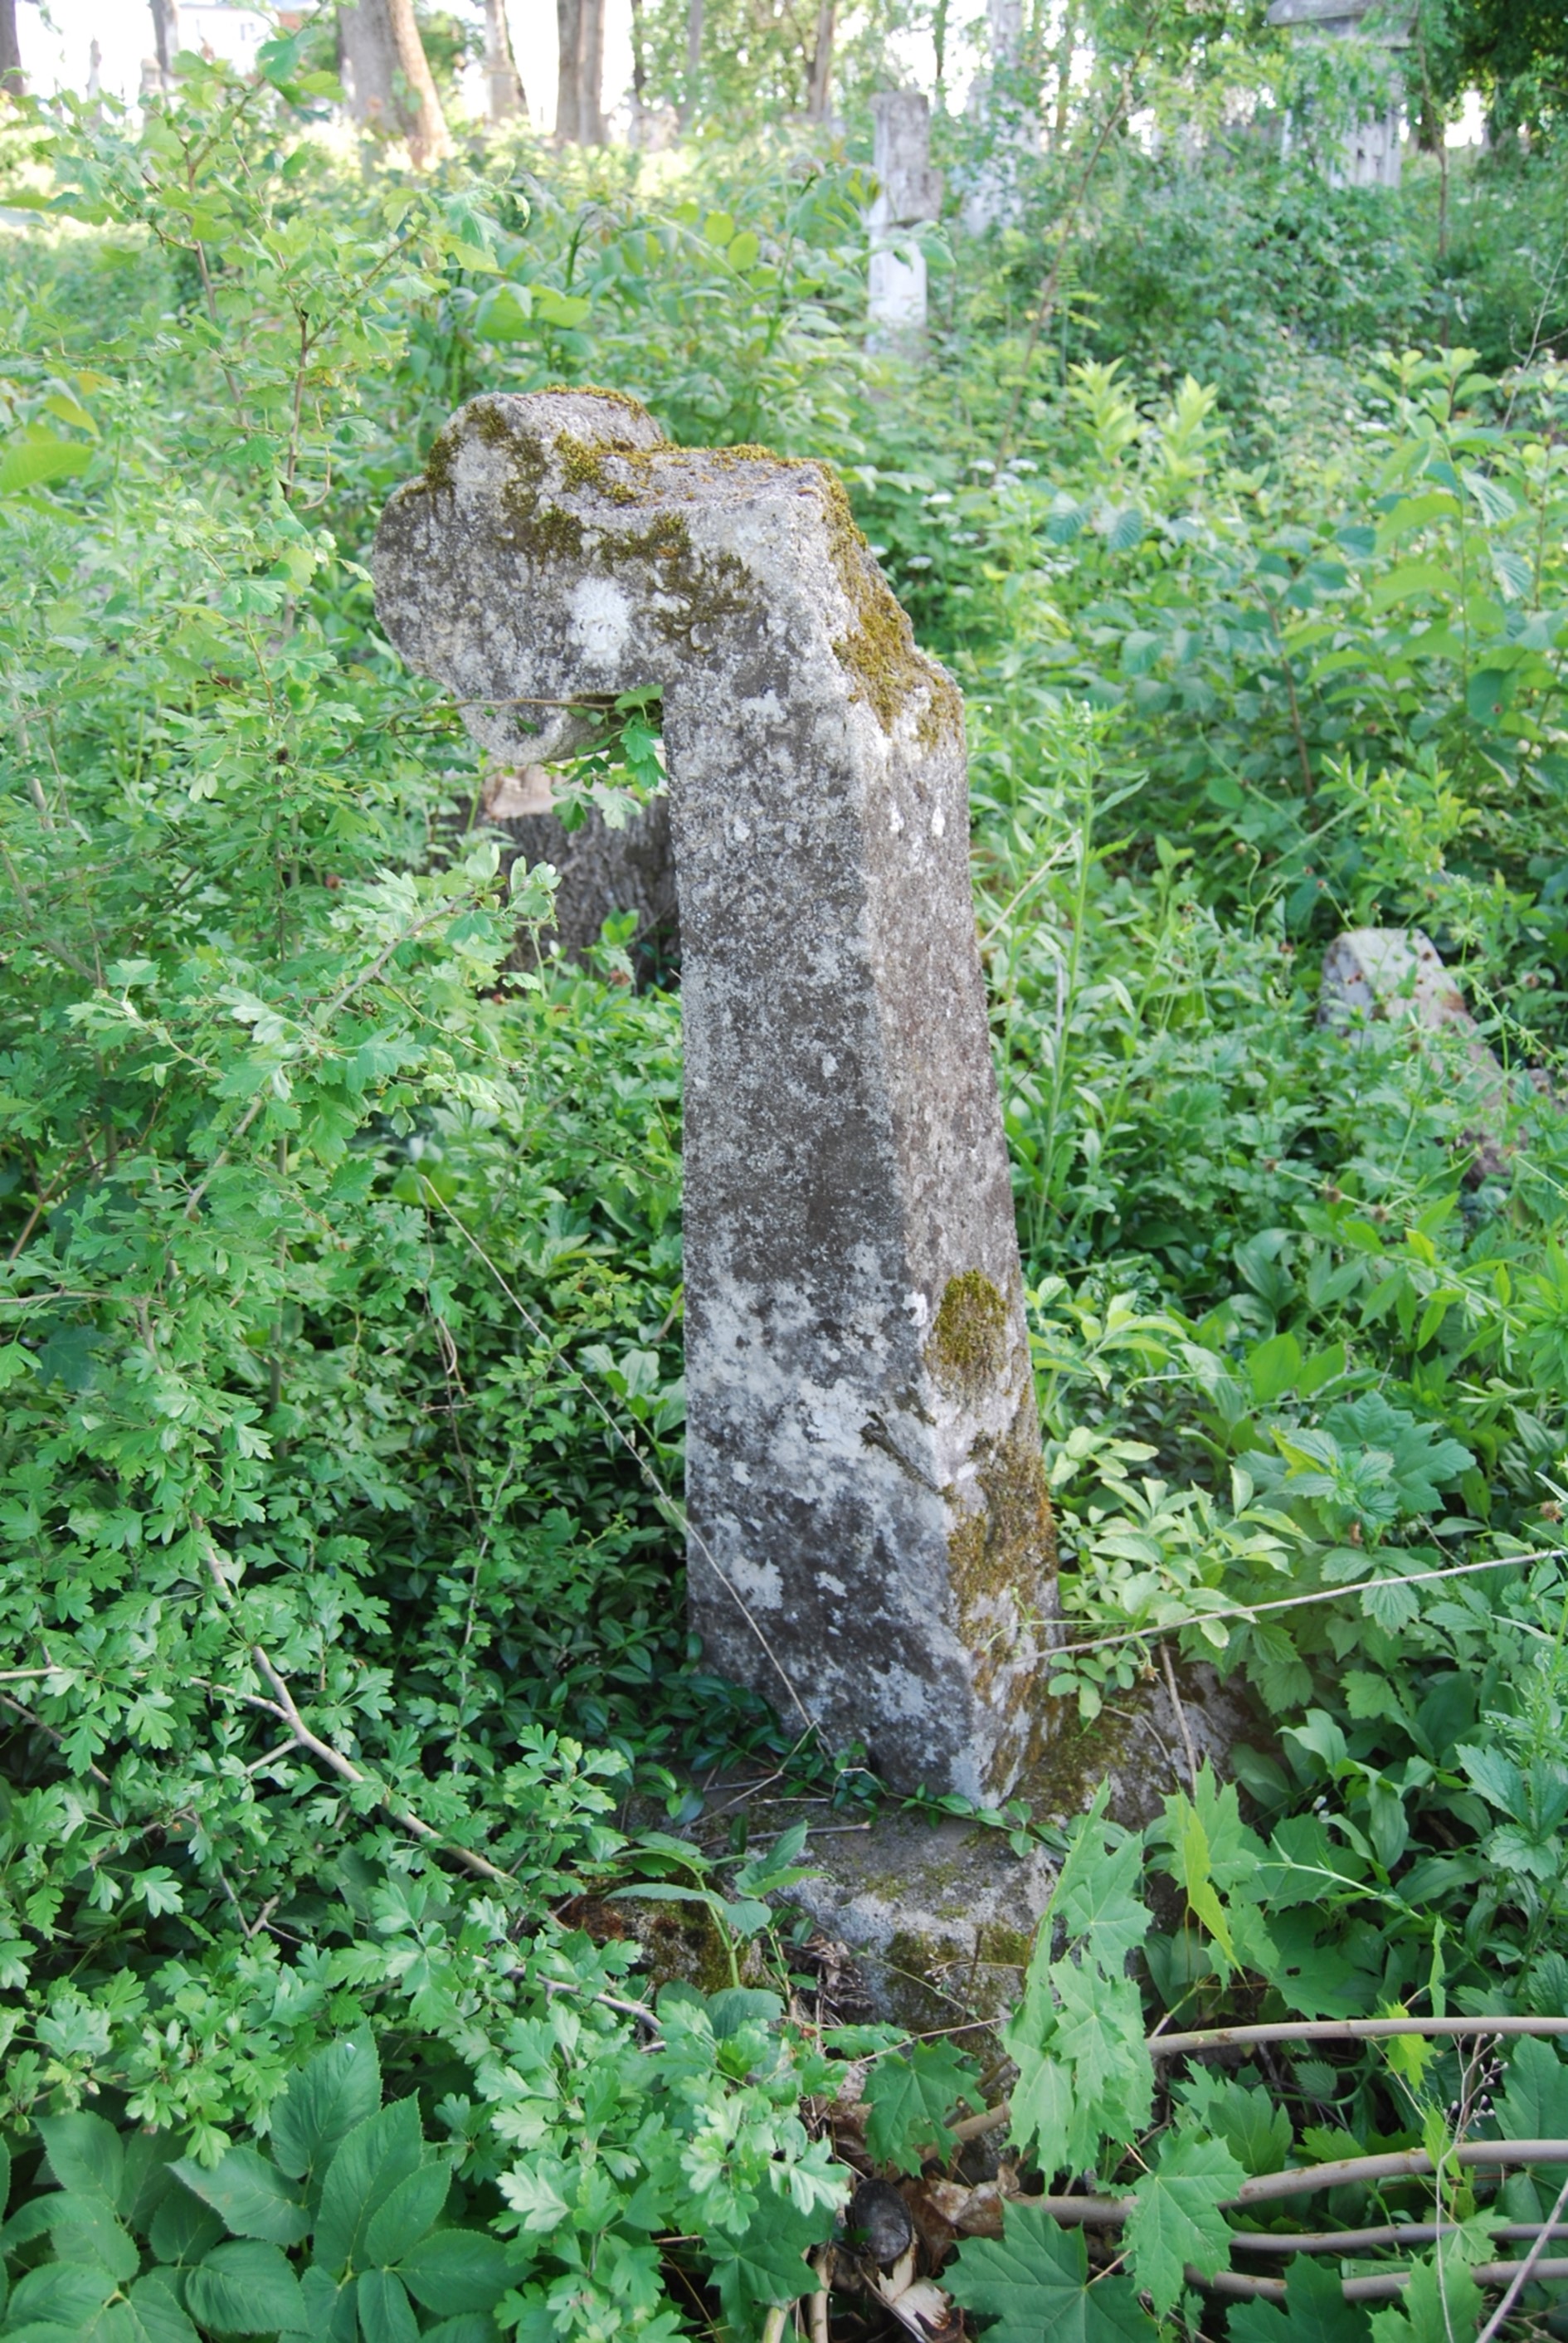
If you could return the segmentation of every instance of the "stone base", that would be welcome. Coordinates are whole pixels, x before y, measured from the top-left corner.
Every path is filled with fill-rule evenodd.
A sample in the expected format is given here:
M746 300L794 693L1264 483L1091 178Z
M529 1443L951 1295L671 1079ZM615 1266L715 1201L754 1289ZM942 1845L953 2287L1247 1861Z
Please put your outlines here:
M811 1835L805 1856L820 1870L789 1891L787 1901L808 1912L823 1937L849 1956L839 1999L859 2005L854 2011L920 2031L971 2021L999 2021L1018 2000L1040 1920L1056 1885L1057 1864L1046 1848L1035 1843L1022 1857L1013 1853L1005 1832L953 1818L932 1823L889 1807L864 1832L833 1831ZM1164 1796L1189 1783L1186 1742L1162 1676L1158 1674L1086 1728L1067 1710L1043 1759L1039 1760L1018 1789L1038 1822L1063 1825L1088 1808L1101 1780L1111 1782L1111 1816L1129 1827L1141 1827L1159 1815ZM1237 1740L1270 1738L1239 1688L1221 1686L1212 1667L1185 1663L1176 1670L1182 1714L1196 1756L1224 1774L1229 1749ZM819 1810L803 1807L786 1820L809 1818Z

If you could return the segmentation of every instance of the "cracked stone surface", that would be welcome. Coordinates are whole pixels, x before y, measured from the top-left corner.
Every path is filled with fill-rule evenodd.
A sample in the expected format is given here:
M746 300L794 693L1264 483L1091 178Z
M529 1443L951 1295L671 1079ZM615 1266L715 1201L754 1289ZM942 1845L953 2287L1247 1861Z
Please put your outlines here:
M830 1747L859 1741L889 1781L992 1798L1008 1791L1040 1740L1040 1663L1054 1600L1053 1556L1010 1192L971 903L961 699L947 673L920 654L828 469L753 449L680 450L633 401L605 392L482 397L462 409L383 516L375 555L378 615L404 658L451 688L479 740L518 768L568 753L583 719L567 702L660 689L683 956L689 1562L691 1613L710 1664L817 1725Z

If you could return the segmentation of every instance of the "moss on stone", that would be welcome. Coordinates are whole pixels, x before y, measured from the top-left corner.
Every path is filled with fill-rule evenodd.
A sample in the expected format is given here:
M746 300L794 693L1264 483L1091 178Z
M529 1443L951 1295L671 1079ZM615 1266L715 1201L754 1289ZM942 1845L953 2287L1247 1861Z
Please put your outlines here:
M949 676L917 649L909 618L886 583L854 518L842 484L824 467L817 467L827 509L829 552L854 617L849 630L832 643L835 655L852 679L851 697L870 705L884 730L892 734L900 713L909 707L917 710L917 736L928 750L961 725L962 699Z
M1009 1311L1007 1302L994 1283L978 1268L962 1272L945 1285L927 1348L928 1362L940 1383L962 1393L992 1382L1006 1372L1009 1356Z

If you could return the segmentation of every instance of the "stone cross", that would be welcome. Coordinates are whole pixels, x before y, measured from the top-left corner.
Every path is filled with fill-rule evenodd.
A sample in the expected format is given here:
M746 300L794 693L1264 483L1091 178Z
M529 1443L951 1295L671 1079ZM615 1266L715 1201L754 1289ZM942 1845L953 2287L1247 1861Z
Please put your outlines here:
M879 190L867 219L871 236L869 286L869 315L874 340L912 341L923 335L927 317L927 269L924 253L908 232L940 216L942 178L930 166L930 102L922 91L902 88L879 92L873 96L874 169Z
M581 702L660 689L682 942L689 1579L691 1613L711 1665L818 1727L830 1748L859 1740L890 1783L995 1797L1010 1789L1037 1737L1053 1556L1012 1206L970 893L961 699L946 671L921 655L828 468L753 448L681 450L634 401L604 391L480 397L460 411L382 516L375 557L378 616L405 658L452 688L480 742L510 765L550 759L580 737Z

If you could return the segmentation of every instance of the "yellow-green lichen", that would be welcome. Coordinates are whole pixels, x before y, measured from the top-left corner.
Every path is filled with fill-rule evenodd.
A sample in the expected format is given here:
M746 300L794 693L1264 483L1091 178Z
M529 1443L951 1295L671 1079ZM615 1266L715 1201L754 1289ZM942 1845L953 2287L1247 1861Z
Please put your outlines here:
M977 1267L952 1277L945 1286L927 1348L928 1363L940 1383L960 1393L986 1385L1006 1373L1010 1353L1008 1302L994 1283Z
M835 655L852 679L851 697L871 707L885 732L891 734L901 711L915 708L917 738L928 750L961 725L962 700L950 677L917 649L909 618L886 583L853 517L843 485L824 468L819 468L827 512L830 555L854 617L849 629L832 642Z

